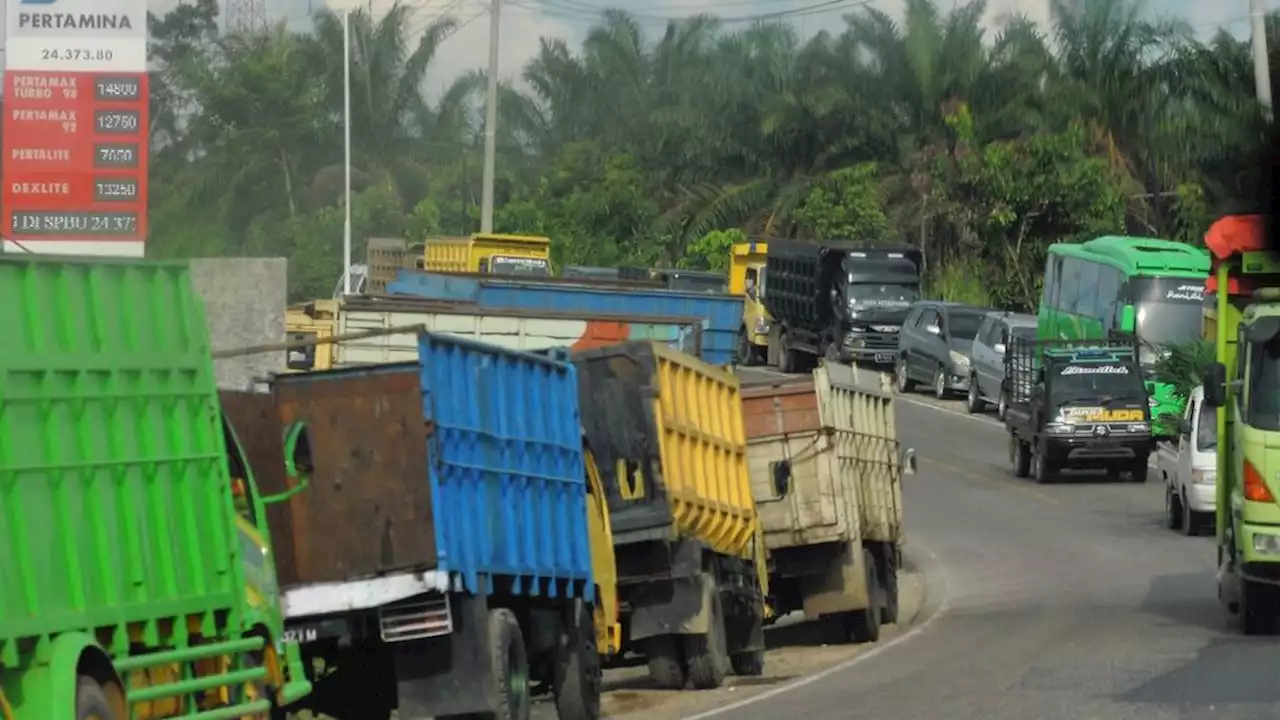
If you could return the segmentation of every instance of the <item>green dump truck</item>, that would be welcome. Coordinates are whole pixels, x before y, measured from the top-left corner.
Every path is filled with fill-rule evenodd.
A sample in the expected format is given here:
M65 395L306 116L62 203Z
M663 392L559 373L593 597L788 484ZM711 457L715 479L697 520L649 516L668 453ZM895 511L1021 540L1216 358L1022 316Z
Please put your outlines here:
M7 335L0 359L0 717L4 720L120 720L150 718L260 718L309 692L296 645L285 643L265 510L234 433L220 413L205 315L185 264L37 258L0 259L0 325Z
M1228 216L1217 221L1206 234L1206 244L1213 256L1213 272L1206 286L1217 305L1206 314L1205 335L1216 344L1216 360L1204 378L1205 405L1218 409L1216 507L1218 596L1246 635L1274 634L1280 627L1280 485L1280 262L1264 250L1263 219L1258 216Z

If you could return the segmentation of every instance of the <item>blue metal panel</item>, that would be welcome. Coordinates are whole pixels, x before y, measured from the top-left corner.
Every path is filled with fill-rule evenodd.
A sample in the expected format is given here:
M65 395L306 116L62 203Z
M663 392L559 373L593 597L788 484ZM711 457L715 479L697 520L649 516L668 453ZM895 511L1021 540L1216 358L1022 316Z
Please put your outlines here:
M446 335L423 333L418 337L424 414L433 432L429 453L437 545L442 567L462 582L466 591L485 594L509 590L517 595L580 596L594 601L576 368L570 363Z
M743 300L741 296L676 291L664 289L605 288L500 279L483 280L401 269L394 282L388 284L388 293L411 295L437 300L472 302L482 307L540 309L645 315L696 317L707 320L703 333L701 359L717 366L732 363L742 322Z

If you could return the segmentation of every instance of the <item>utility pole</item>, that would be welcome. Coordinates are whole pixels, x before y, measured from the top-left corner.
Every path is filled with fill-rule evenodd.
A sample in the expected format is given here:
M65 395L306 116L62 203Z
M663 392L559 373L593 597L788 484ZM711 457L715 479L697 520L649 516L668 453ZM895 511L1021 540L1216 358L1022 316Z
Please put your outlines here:
M494 191L496 168L496 135L498 91L499 33L500 27L499 0L490 0L490 12L491 16L488 67L488 73L483 176L481 226L481 233L493 233Z
M1250 6L1252 45L1255 77L1255 88L1258 101L1263 105L1269 116L1272 109L1272 90L1269 66L1267 46L1265 9L1263 0L1250 0Z
M350 89L351 82L350 33L351 10L347 9L343 14L343 24L344 122L344 187L343 264L343 288L342 292L344 296L351 294L352 211L351 206L351 112Z

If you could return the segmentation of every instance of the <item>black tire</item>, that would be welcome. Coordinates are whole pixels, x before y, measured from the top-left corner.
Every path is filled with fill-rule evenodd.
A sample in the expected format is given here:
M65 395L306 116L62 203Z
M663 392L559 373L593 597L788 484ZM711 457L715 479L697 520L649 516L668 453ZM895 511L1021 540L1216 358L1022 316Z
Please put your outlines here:
M1174 493L1172 488L1166 482L1165 504L1166 524L1169 529L1174 530L1180 530L1182 527L1183 516L1182 507L1182 503L1178 495Z
M1277 630L1277 601L1280 597L1273 587L1241 579L1240 584L1238 621L1242 632L1247 635L1274 635Z
M885 560L880 567L881 582L884 592L884 602L881 612L882 622L886 624L896 624L899 620L899 594L898 571L895 555L891 546L881 546L887 547Z
M601 698L602 670L594 633L593 615L589 606L582 602L577 609L573 624L567 624L561 634L553 689L558 718L562 720L598 720L601 713Z
M1037 448L1032 448L1031 455L1032 475L1035 481L1040 484L1050 483L1053 478L1054 470L1051 463L1046 460L1042 452Z
M1129 471L1131 481L1135 483L1145 483L1148 478L1148 455L1143 455L1135 460Z
M909 377L907 356L904 354L898 358L895 368L895 385L898 392L904 394L910 392L914 387L914 382Z
M488 627L491 657L493 664L492 671L499 693L501 707L497 712L485 716L494 720L529 720L531 712L531 700L528 659L520 626L513 612L505 608L490 609Z
M689 681L694 689L704 690L717 688L722 685L730 667L730 659L728 653L725 620L719 593L713 592L707 634L693 634L680 636Z
M662 689L671 690L680 690L685 687L687 678L679 641L672 635L663 635L646 639L642 644L647 661L650 678Z
M1031 455L1029 445L1011 434L1010 437L1010 449L1009 451L1015 477L1022 478L1028 477L1031 465Z
M734 652L729 656L730 664L733 674L746 677L757 677L763 674L765 662L765 652L764 647L756 650ZM734 624L744 627L748 638L763 638L763 631L764 619L757 615L748 623L744 622Z
M754 349L749 341L747 330L744 326L740 331L739 335L738 352L737 350L739 364L746 366L751 366L755 364Z
M935 373L933 387L935 398L939 400L946 400L949 394L946 385L946 374L943 367L939 366Z
M81 675L77 678L76 693L76 720L127 720L127 718L118 718L107 698L106 691L100 682L88 676Z
M846 618L848 638L856 643L878 642L882 622L881 605L882 590L879 579L879 575L874 559L868 551L864 550L864 566L869 607L848 613Z
M976 414L982 412L986 409L986 402L982 400L980 395L976 376L970 376L969 387L966 402L966 410L971 414Z
M1004 422L1007 418L1008 404L1008 393L1002 390L997 404L996 413L997 418L1000 422Z
M1182 533L1187 536L1198 536L1200 528L1197 515L1191 508L1189 503L1184 502L1180 503L1181 518L1180 522ZM1185 496L1185 492L1181 495Z
M790 350L787 336L785 334L780 336L779 341L779 351L778 370L780 373L787 374L794 372L796 358L794 351Z

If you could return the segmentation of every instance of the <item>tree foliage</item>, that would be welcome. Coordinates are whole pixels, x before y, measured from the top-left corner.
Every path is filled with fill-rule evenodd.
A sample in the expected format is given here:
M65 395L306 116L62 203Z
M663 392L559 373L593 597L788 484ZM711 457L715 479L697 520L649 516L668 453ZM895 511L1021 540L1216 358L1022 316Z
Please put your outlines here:
M547 234L557 263L723 268L725 247L738 238L814 238L921 247L935 293L1022 310L1035 304L1046 245L1113 231L1198 241L1215 207L1258 186L1251 154L1265 131L1265 118L1254 99L1248 45L1222 32L1203 43L1177 23L1156 21L1129 0L1052 0L1049 28L1013 15L988 33L983 0L957 4L907 0L902 21L865 6L806 41L785 23L764 23L734 32L709 16L672 23L652 38L626 12L606 11L579 49L546 38L517 85L500 87L495 228L502 232ZM215 0L197 0L151 20L153 71L151 248L159 256L270 254L290 257L292 297L327 295L340 271L343 163L341 22L323 11L307 33L276 30L249 37L219 35ZM397 4L376 19L357 11L352 20L353 219L358 260L367 236L460 235L479 230L483 136L483 73L464 73L434 97L425 88L442 84L432 65L457 21L418 18L410 5Z

